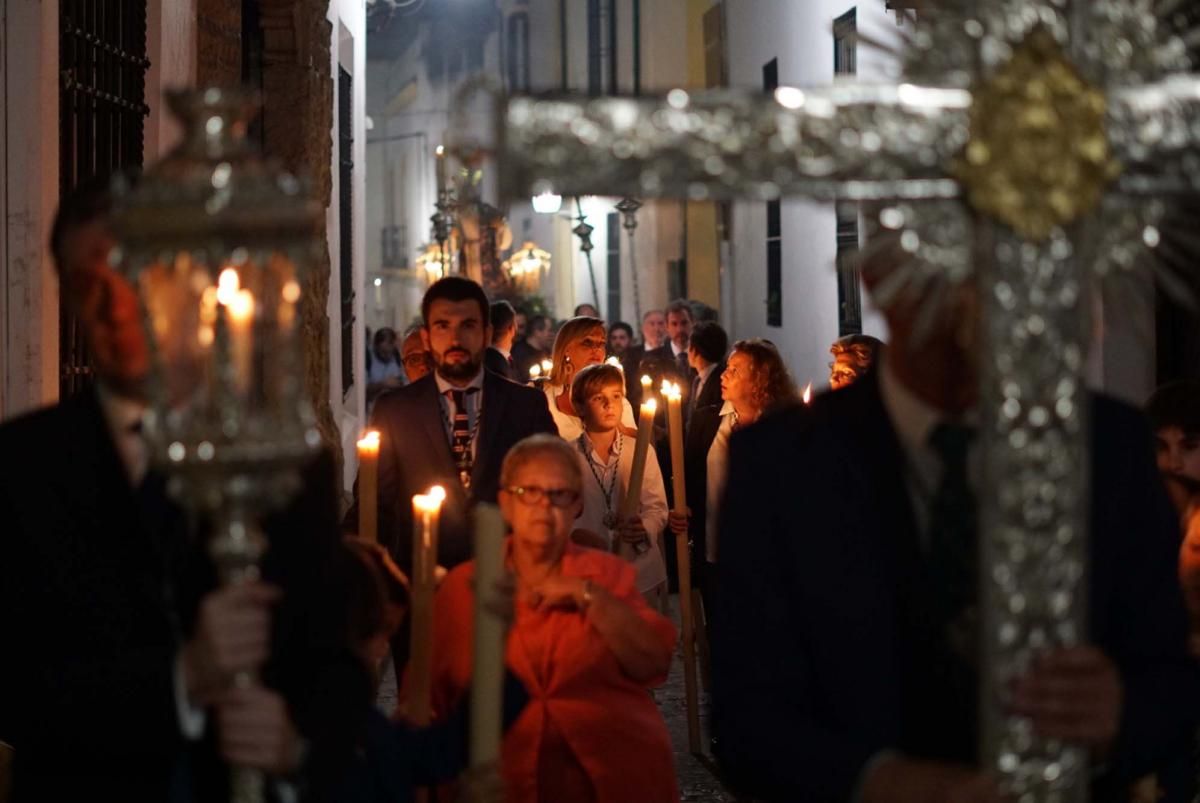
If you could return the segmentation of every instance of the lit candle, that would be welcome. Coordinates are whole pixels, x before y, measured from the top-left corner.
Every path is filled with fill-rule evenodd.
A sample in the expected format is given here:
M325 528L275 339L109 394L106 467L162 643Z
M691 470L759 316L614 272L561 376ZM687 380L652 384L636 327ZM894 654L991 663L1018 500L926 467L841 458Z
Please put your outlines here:
M644 399L649 397L652 390L652 378L648 375L643 375L640 380L642 387L642 396Z
M687 536L675 536L677 564L685 677L685 697L687 710L689 750L697 755L701 749L695 647L695 636L690 575L690 557ZM678 385L664 382L663 392L667 405L672 471L674 512L686 515L687 508L685 484L682 411L682 396Z
M541 362L541 369L543 374L548 377L551 373L553 368L553 364L551 360L547 359Z
M438 145L435 152L436 156L436 174L438 201L442 201L442 194L445 192L447 183L445 152L444 146Z
M611 366L616 367L623 371L623 366L619 358L615 356L611 356L606 359L606 363Z
M378 540L377 526L378 502L378 458L380 446L380 433L375 430L368 430L356 443L359 462L359 510L358 533L361 538L374 542Z
M541 365L535 364L530 367L529 372L531 381L536 380L541 376Z
M475 560L475 605L473 667L470 709L469 759L472 767L499 760L502 735L504 660L507 626L502 616L486 604L488 597L501 579L504 571L504 543L507 527L498 508L489 504L478 504L474 510Z
M640 507L640 498L649 446L653 435L653 426L657 408L657 401L652 397L641 404L633 460L628 483L619 512L619 520L624 521L638 514ZM619 539L614 539L613 550L617 551L618 546L622 543Z
M442 486L434 486L425 494L413 495L414 528L411 588L411 624L408 711L409 719L417 726L429 725L431 717L432 645L433 603L440 509L446 495Z
M802 395L803 404L807 405L811 403L812 395L812 382L810 381L804 389Z
M252 381L253 339L252 329L255 310L255 300L250 290L241 288L239 274L235 268L226 268L219 274L216 295L217 301L225 309L229 339L229 353L234 386L239 393L248 393Z

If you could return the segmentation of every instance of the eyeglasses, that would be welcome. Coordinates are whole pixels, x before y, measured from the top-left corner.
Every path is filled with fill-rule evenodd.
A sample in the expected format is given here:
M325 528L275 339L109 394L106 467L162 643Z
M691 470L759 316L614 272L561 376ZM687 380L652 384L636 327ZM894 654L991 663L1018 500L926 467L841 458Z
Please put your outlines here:
M548 499L551 505L558 508L567 508L577 502L580 497L580 491L569 488L561 488L549 489L538 486L533 485L529 486L514 486L505 489L526 504L533 505L540 503L544 499Z

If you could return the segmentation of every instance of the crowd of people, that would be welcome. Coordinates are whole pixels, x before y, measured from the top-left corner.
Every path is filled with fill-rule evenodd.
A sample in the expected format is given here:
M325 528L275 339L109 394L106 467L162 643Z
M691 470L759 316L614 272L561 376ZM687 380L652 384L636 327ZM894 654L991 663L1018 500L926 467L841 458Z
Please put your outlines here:
M54 227L53 249L65 296L92 350L97 384L91 391L0 427L0 744L0 800L204 801L228 798L227 763L262 771L271 800L408 801L422 788L447 801L668 803L680 797L667 727L651 692L666 679L679 642L669 602L676 578L674 539L687 539L711 642L713 750L724 782L746 799L899 803L999 803L1006 794L980 760L976 515L979 502L975 354L958 319L916 340L914 303L889 308L890 345L856 334L833 343L829 392L804 405L777 346L764 339L736 340L685 300L645 313L639 334L583 305L563 323L522 313L463 276L437 280L423 297L420 324L401 335L384 328L372 334L368 378L371 427L379 432L377 542L359 537L359 483L344 513L328 453L305 468L302 493L263 525L270 545L257 580L219 587L199 524L176 507L139 434L149 356L134 289L110 265L107 197L86 191L65 201ZM1195 791L1194 747L1200 695L1200 383L1161 387L1143 413L1103 397L1094 398L1088 634L1076 644L1047 650L998 702L1035 734L1088 749L1092 800L1185 803ZM433 602L432 725L408 719L409 594L414 532L412 499L436 484L445 488L436 558L445 573ZM466 728L476 595L507 619L503 745L499 764L467 770ZM660 409L638 495L628 500L643 374L683 389L685 500L674 499L666 424ZM497 503L506 524L506 579L490 589L476 585L469 512L479 502ZM387 717L373 705L388 657L401 684L399 709Z

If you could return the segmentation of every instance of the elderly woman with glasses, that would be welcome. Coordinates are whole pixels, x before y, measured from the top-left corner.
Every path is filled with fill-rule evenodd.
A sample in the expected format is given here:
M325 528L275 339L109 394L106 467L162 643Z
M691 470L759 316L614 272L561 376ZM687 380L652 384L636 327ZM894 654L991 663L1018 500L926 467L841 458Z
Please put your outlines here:
M573 405L570 392L575 375L584 368L605 362L607 341L604 321L590 317L576 317L563 324L555 339L551 358L552 366L550 373L542 386L550 410L561 437L570 442L576 442L584 431L581 420ZM632 432L637 427L631 405L626 398L623 402L621 425Z
M536 435L516 444L502 465L499 504L512 533L506 546L508 566L516 580L513 623L506 647L505 665L526 685L533 700L504 737L501 764L509 803L632 801L663 803L679 800L669 736L664 721L647 690L664 683L677 637L671 622L648 607L636 587L634 567L615 555L574 545L568 538L581 508L582 473L574 447L554 436ZM471 681L474 597L472 561L456 567L445 579L435 599L434 711L450 711L466 694Z

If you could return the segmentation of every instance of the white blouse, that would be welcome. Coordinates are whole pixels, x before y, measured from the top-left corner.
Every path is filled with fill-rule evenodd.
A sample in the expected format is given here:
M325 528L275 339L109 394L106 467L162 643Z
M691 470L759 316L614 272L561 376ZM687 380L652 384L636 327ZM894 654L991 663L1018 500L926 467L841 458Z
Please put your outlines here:
M567 392L567 388L546 383L543 388L551 414L558 429L559 436L570 442L576 441L583 433L583 426L579 417L566 414L561 411L557 404L558 397ZM631 405L628 399L623 399L623 409L621 421L622 426L632 429L636 429L637 425Z
M591 466L578 437L572 442L576 448L583 478L583 510L575 526L600 535L612 549L613 532L605 523L606 513L619 511L624 498L632 468L635 439L618 433L621 448L618 456L615 445L608 461L603 461L593 449ZM642 487L639 514L651 541L651 548L634 558L638 590L644 593L665 582L667 575L660 541L668 519L668 509L664 483L653 445L649 445ZM605 492L612 484L612 499L606 503ZM613 483L613 471L617 472L617 480ZM584 439L587 448L591 450L591 443Z
M726 400L720 412L720 425L707 454L706 463L707 496L706 501L706 562L717 563L717 546L719 526L720 504L727 482L729 441L732 433L736 417L733 404Z

